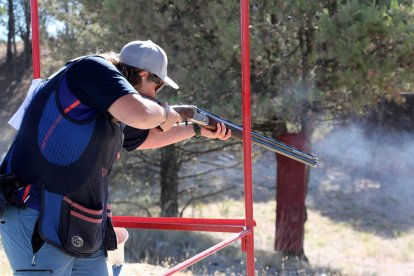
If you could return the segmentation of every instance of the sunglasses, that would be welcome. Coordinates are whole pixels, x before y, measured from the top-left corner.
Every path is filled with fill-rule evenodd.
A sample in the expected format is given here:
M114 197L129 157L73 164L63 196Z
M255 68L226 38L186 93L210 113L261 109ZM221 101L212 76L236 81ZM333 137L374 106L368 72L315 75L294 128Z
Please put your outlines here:
M155 87L155 91L156 93L160 92L165 85L164 81L155 74L151 73L148 74L148 79L154 82L157 86Z

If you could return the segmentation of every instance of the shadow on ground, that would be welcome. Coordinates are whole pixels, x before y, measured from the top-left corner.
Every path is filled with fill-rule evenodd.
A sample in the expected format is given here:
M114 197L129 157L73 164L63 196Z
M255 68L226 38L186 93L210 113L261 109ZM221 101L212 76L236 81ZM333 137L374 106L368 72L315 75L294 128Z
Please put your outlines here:
M126 262L143 262L155 265L161 265L168 268L173 266L197 254L222 241L211 237L201 233L194 233L184 232L135 230L129 229L130 234L130 238L126 244ZM342 275L341 271L322 267L313 267L309 264L299 259L282 257L275 253L260 250L256 250L256 269L257 275ZM186 269L196 275L217 275L214 273L222 273L226 275L245 275L245 255L240 249L240 240L230 245Z
M31 83L32 77L31 79L32 70L30 64L25 66L24 60L24 56L18 56L15 61L10 64L6 64L5 61L1 58L0 67L0 85L1 89L0 106L0 127L1 131L0 140L0 154L4 154L6 152L14 137L15 131L7 123L10 118L21 104Z

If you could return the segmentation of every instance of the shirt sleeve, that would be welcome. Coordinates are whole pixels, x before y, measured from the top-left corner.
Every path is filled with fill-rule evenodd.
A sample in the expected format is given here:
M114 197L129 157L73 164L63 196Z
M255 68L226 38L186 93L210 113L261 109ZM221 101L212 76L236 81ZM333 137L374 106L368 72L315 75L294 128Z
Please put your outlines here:
M148 129L139 129L131 127L126 125L124 129L123 128L124 137L123 148L129 151L135 150L137 148L147 139L149 131Z
M129 94L138 93L117 69L114 65L103 58L98 56L91 56L79 62L71 67L66 74L67 74L68 85L73 94L82 102L105 113L111 105L118 99L123 96Z

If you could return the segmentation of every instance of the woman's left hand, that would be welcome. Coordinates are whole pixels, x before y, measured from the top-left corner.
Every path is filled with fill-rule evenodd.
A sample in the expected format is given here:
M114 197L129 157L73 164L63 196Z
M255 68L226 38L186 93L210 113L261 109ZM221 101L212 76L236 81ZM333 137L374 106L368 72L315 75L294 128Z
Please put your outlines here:
M231 136L231 129L227 129L224 124L225 123L217 123L217 127L216 131L212 131L207 129L203 127L201 127L201 135L204 137L208 138L224 140L224 141L230 138Z

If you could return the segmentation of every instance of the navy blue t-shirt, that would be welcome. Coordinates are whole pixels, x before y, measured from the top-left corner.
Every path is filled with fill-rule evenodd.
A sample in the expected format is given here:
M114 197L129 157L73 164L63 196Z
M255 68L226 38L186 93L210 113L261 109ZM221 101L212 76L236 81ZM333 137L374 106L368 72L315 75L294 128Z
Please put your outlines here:
M84 121L92 118L99 112L108 112L108 108L119 98L128 94L138 93L113 64L98 56L90 56L80 60L69 68L62 79L57 96L63 109L71 108L67 115L78 121ZM124 136L124 140L123 147L128 151L132 151L141 145L147 138L149 131L135 128L126 125L123 130ZM25 202L27 207L33 209L40 210L40 191L36 184L21 188L17 193L18 199ZM79 100L80 104L73 105Z
M98 56L92 56L78 62L71 67L66 74L67 76L67 82L69 89L83 104L88 106L93 110L98 110L102 112L107 112L108 108L119 98L127 94L137 93L130 83L124 77L113 64ZM127 126L124 129L124 142L123 146L127 151L131 151L137 148L144 142L148 135L149 130L143 130ZM78 108L83 108L80 104ZM72 110L75 114L77 110Z

